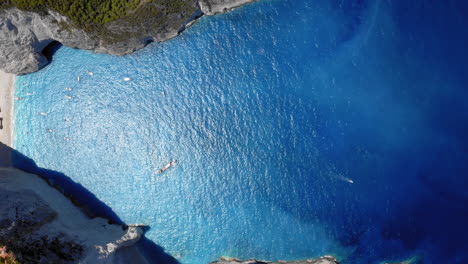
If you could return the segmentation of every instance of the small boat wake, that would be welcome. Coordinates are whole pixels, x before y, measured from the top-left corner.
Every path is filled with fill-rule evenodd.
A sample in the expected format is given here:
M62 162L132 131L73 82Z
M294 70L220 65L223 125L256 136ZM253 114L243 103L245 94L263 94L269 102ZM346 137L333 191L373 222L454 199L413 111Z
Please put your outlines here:
M353 180L340 174L337 174L335 177L340 180L343 181L353 184L354 182Z

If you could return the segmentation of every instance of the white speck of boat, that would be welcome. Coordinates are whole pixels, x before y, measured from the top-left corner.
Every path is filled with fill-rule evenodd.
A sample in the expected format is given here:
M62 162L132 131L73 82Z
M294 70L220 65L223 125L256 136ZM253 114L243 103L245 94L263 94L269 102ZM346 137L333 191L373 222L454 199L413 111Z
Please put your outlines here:
M21 98L23 97L17 97L14 99L19 100L23 99Z
M64 137L64 140L69 141L70 139L66 137Z
M26 93L26 95L30 96L34 94L32 93Z
M73 89L68 87L66 88L65 89L65 90L70 91Z
M47 116L47 113L43 112L40 112L40 115L45 116Z
M336 175L336 177L340 180L353 184L354 182L353 180L349 178L342 175Z
M126 81L130 81L131 79L132 78L126 77L122 80Z
M162 94L165 98L166 94L163 90Z
M73 97L71 96L65 95L65 98L69 99L73 99Z
M90 71L86 71L89 75L93 76L94 73Z
M53 132L53 130L51 129L46 129L47 132Z
M78 75L77 80L79 83L80 81L80 77Z
M162 168L160 170L159 169L157 173L159 174L176 165L177 161L176 160L172 160L174 161L171 161Z

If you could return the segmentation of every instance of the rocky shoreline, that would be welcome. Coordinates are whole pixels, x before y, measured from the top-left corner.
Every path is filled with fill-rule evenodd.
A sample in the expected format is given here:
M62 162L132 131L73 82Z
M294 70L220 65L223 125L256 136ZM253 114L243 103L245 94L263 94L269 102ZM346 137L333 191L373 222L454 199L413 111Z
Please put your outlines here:
M254 259L246 260L241 260L234 258L226 258L222 257L217 261L212 262L209 264L339 264L335 258L331 256L326 256L316 259L311 259L296 261L278 261L274 262L262 261Z
M180 0L188 6L187 10L168 13L162 16L152 16L149 20L131 24L128 20L120 19L104 24L103 29L113 38L106 38L94 32L71 26L72 22L65 16L49 10L46 14L25 11L14 8L0 10L0 70L19 75L35 72L47 65L48 59L42 52L47 46L56 41L68 47L115 55L125 55L142 48L150 42L162 42L177 36L199 18L204 15L213 15L225 12L256 0ZM139 10L153 9L158 7L151 1L144 1Z
M230 11L233 9L252 2L256 1L258 0L201 0L203 1L199 1L199 4L201 12L206 15L215 15L221 13L225 13Z
M0 200L0 246L12 252L20 263L89 263L103 264L118 263L156 263L151 259L147 259L136 244L143 236L143 227L112 224L106 219L97 217L92 219L80 208L60 192L38 176L11 168L0 168ZM218 261L211 262L210 264L338 264L335 258L330 256L326 256L316 259L309 259L301 261L288 261L266 262L253 259L242 261L238 259L221 257Z
M4 246L13 252L21 263L122 263L122 259L134 259L136 263L148 263L135 245L142 236L143 232L142 228L133 226L124 226L108 223L107 219L99 218L91 219L87 216L69 200L55 189L51 187L40 177L11 168L0 168L0 200L0 245Z

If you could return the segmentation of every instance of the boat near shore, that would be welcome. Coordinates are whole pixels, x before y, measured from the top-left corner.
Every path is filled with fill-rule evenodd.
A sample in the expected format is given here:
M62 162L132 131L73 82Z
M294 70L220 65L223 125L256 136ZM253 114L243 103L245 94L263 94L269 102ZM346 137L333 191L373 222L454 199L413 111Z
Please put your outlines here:
M163 172L172 167L176 165L177 161L176 160L172 160L174 161L171 161L163 167L157 171L157 174L163 173Z

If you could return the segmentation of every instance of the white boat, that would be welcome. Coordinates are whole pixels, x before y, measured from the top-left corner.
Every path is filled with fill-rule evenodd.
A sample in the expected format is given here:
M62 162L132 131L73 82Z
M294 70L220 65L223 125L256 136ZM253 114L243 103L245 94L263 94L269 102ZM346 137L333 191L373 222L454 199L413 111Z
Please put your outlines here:
M73 89L68 87L66 88L65 89L65 90L70 91Z
M34 94L32 93L26 93L26 95L30 96Z
M90 71L86 71L89 75L93 76L94 73Z
M47 132L53 132L53 130L51 129L46 129Z
M354 182L353 180L349 178L339 174L335 176L337 179L353 184Z
M78 75L77 80L79 83L80 81L80 77Z
M122 80L126 81L130 81L131 79L132 78L126 77Z
M73 99L73 97L71 96L65 95L65 98L69 99Z
M40 115L45 116L47 116L47 113L43 112L40 112Z
M167 164L157 172L158 174L163 172L172 167L175 165L176 165L177 161L175 160L172 161Z

